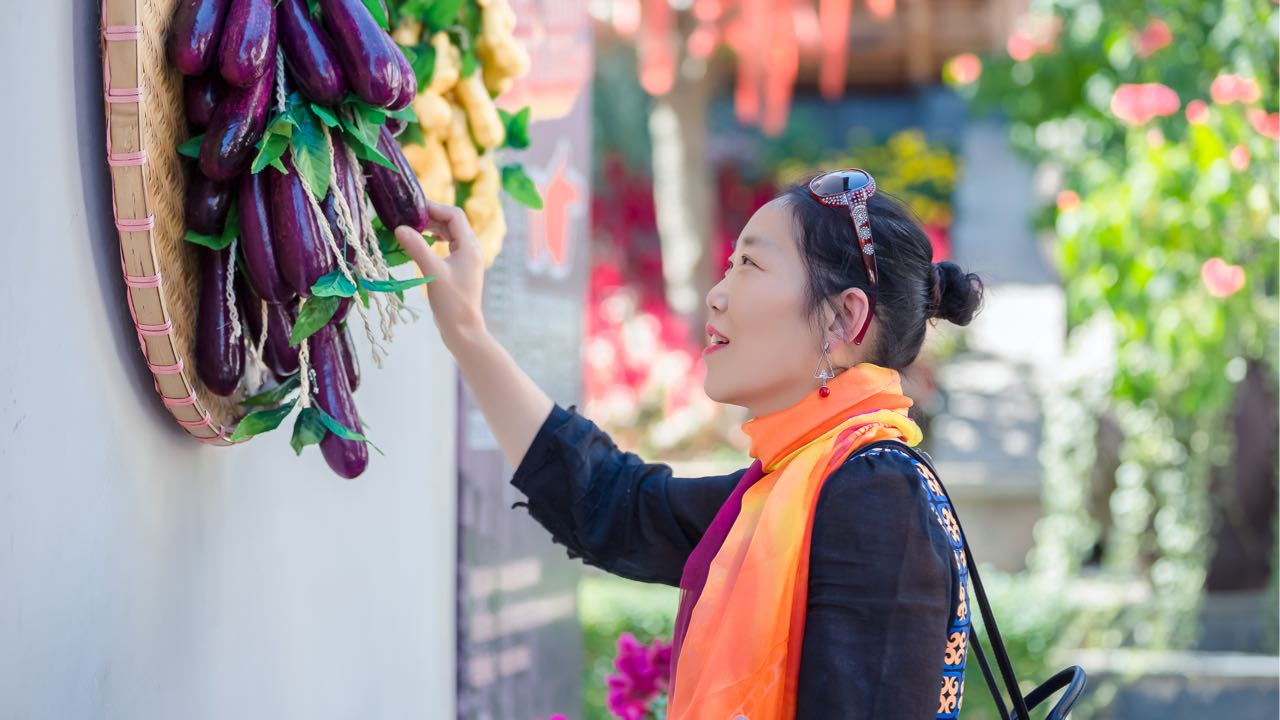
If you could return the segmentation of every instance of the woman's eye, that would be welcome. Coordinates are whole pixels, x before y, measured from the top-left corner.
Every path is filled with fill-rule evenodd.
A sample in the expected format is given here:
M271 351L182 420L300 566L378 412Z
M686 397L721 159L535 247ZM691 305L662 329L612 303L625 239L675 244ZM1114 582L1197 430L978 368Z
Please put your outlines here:
M756 265L752 259L744 255L742 258L741 262L745 263L749 263L752 265Z

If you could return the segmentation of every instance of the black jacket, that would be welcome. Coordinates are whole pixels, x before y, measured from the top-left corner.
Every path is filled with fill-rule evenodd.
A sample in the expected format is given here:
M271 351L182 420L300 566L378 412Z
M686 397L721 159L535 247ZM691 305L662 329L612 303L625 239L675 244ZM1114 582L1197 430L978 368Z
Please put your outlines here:
M958 713L969 624L962 553L946 528L949 504L929 487L928 474L900 442L880 441L861 449L828 477L820 493L812 531L807 612L800 669L797 718L952 718ZM668 465L646 463L634 454L619 450L608 435L575 409L555 405L510 481L527 496L527 511L576 557L616 575L640 581L678 585L687 557L746 469L720 476L676 479Z

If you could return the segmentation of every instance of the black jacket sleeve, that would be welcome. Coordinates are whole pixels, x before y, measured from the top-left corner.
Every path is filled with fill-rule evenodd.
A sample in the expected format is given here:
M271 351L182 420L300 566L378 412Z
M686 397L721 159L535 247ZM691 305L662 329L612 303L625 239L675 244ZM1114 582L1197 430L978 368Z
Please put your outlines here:
M911 462L898 453L882 453L873 457L854 455L828 478L820 494L812 534L807 608L798 691L797 719L932 718L937 714L940 682L952 599L958 587L949 542L935 518L926 493Z
M746 470L727 475L675 479L669 465L645 463L633 453L620 451L609 436L591 421L577 413L575 405L566 409L557 404L543 423L510 482L526 496L528 513L551 533L554 541L566 546L569 556L628 579L678 585L687 557Z

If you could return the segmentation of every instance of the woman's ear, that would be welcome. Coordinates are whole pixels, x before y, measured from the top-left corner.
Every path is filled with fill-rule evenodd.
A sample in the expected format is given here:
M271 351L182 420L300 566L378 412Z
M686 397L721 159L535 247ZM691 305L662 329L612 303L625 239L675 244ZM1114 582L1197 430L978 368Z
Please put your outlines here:
M858 288L846 288L840 295L833 299L831 304L834 311L825 329L828 335L839 339L842 344L851 344L862 324L869 308L869 301L865 292Z

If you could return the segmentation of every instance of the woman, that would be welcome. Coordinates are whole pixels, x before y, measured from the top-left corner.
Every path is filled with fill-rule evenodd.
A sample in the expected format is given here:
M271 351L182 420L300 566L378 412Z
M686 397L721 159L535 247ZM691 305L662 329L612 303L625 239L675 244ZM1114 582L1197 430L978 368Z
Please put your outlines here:
M824 174L791 188L758 210L743 229L722 280L705 296L708 309L705 392L714 400L747 408L752 466L727 476L673 478L671 468L621 451L591 421L551 401L486 331L481 311L481 250L461 210L432 203L430 231L449 242L450 256L441 260L411 228L397 228L397 238L433 281L428 297L439 328L509 462L517 468L512 483L528 496L527 509L573 556L625 578L681 586L668 714L672 720L715 719L955 717L959 710L969 625L964 562L951 510L932 475L907 449L921 442L897 373L918 356L930 318L968 324L981 300L982 282L950 262L933 263L930 241L899 203L875 193L874 180L861 170Z

